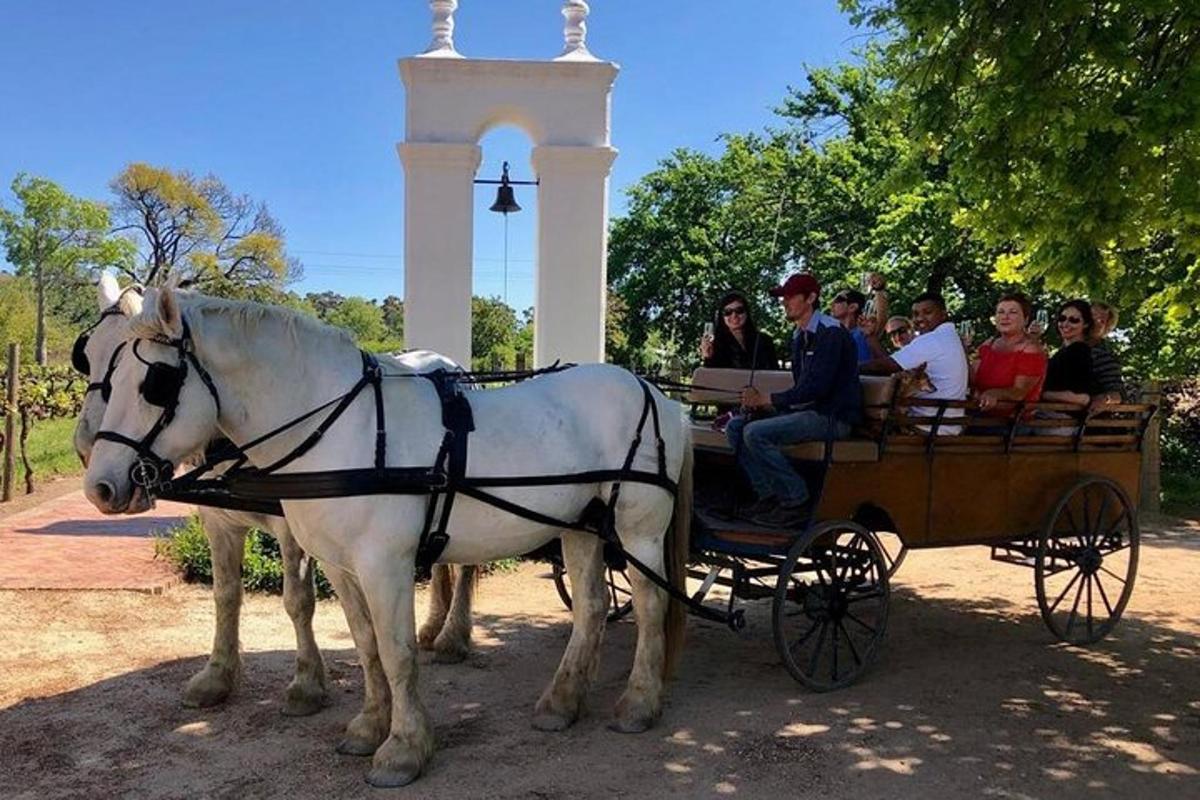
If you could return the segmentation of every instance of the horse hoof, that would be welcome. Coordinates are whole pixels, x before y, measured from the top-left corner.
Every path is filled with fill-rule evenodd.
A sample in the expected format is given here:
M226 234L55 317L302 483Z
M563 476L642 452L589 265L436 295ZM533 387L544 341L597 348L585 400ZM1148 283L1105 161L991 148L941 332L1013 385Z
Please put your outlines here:
M613 731L620 733L633 734L642 733L648 730L653 726L654 722L653 718L643 717L637 717L626 719L620 718L609 723L608 728Z
M468 656L469 651L465 649L452 648L442 649L434 648L433 662L443 664L454 664L464 662Z
M185 689L182 699L182 705L187 708L207 708L219 705L228 699L233 690L231 682L218 680L203 671L192 678Z
M328 703L327 695L323 692L312 693L289 689L285 697L285 702L280 712L285 716L294 717L307 716L315 714L322 710Z
M532 725L535 729L546 732L559 732L567 729L573 724L574 719L566 716L549 712L540 712L535 715L532 721Z
M399 769L375 767L368 774L366 782L374 788L394 788L406 786L417 778L420 773L420 769Z
M366 757L373 756L378 748L377 744L362 739L346 736L338 744L336 748L337 753L343 755L357 757Z
M440 632L440 626L435 627L434 626L424 627L418 632L417 639L417 643L420 650L434 650L437 637Z

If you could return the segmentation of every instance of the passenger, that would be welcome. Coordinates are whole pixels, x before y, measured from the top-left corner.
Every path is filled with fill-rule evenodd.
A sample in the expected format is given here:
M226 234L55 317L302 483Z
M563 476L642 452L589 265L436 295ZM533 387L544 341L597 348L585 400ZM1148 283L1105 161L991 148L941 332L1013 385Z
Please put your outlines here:
M932 391L917 392L914 397L920 399L962 401L968 396L969 368L963 344L953 323L949 321L944 298L936 292L925 292L915 299L912 308L914 324L919 334L894 354L859 365L862 373L889 374L925 366L927 376L933 387ZM911 407L912 415L931 416L937 413L936 407ZM938 433L952 435L961 433L961 427L953 424L938 428ZM945 411L943 420L963 416L963 408L952 408Z
M877 340L872 348L871 342L859 326L859 320L866 303L866 299L862 292L852 289L847 289L838 293L832 301L830 313L850 334L856 347L857 359L860 363L885 355Z
M780 368L775 345L771 337L759 330L754 322L746 296L740 292L731 291L722 296L715 313L712 337L702 337L700 349L704 367L731 368L761 370L776 370Z
M1014 292L1002 296L996 305L995 324L999 335L983 343L978 349L978 360L971 364L971 388L981 410L993 410L1002 402L1036 402L1040 395L1047 365L1046 353L1038 338L1027 333L1033 307L1024 293Z
M1124 386L1119 362L1109 346L1107 339L1119 322L1118 310L1107 303L1093 302L1091 307L1094 324L1089 341L1091 345L1092 367L1092 383L1089 387L1089 393L1093 398L1093 403L1119 403L1123 398Z
M1049 360L1041 396L1043 401L1073 404L1084 408L1091 400L1089 388L1092 384L1092 359L1091 346L1087 343L1095 326L1091 306L1085 300L1073 300L1065 303L1058 309L1057 326L1063 344Z
M901 316L891 316L885 324L885 332L889 339L894 350L898 350L911 342L915 337L913 330L913 324L909 318Z
M797 272L769 293L782 298L785 315L795 328L791 341L793 388L765 397L752 387L743 390L742 405L751 411L777 411L777 416L751 421L740 415L728 423L726 434L759 499L745 514L760 524L794 529L806 523L811 514L810 496L805 481L795 470L781 448L803 442L845 438L861 417L862 403L855 346L848 332L835 320L817 311L820 286L814 275Z
M872 353L884 354L886 351L880 341L879 335L880 327L879 321L872 315L868 314L864 314L859 316L858 325L858 330L866 340L869 348Z

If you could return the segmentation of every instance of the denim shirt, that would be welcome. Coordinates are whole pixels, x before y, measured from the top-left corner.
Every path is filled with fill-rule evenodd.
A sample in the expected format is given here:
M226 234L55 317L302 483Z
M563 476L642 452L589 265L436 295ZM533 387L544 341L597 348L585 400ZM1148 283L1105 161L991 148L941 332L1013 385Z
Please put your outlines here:
M815 312L806 326L795 331L792 338L792 373L795 383L792 389L771 394L771 404L782 412L810 409L852 425L860 422L862 413L862 396L858 376L858 357L857 348L849 333L835 319Z

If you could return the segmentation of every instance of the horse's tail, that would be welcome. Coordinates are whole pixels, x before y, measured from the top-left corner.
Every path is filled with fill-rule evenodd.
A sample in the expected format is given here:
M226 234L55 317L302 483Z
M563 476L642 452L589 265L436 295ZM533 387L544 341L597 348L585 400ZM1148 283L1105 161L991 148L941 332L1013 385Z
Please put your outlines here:
M683 460L678 480L674 506L674 518L667 531L665 550L668 578L672 586L682 593L686 591L687 566L690 549L690 538L693 496L693 449L690 425L683 420ZM665 631L664 679L672 675L682 653L686 630L686 607L678 599L671 597L668 602Z

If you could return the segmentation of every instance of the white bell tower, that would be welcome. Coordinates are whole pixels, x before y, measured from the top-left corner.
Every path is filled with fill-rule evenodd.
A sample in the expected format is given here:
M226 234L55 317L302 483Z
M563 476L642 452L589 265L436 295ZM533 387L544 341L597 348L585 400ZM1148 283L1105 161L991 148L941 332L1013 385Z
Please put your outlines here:
M587 3L581 0L563 2L564 48L556 58L545 61L474 59L458 54L453 43L455 0L431 0L433 39L425 53L398 61L406 93L406 131L398 150L405 172L405 346L436 350L468 366L471 362L471 312L474 179L481 159L480 137L496 125L511 124L523 129L533 142L531 170L537 179L537 246L535 276L535 367L557 360L583 362L604 360L608 178L617 151L610 146L610 97L618 65L595 58L586 47Z

